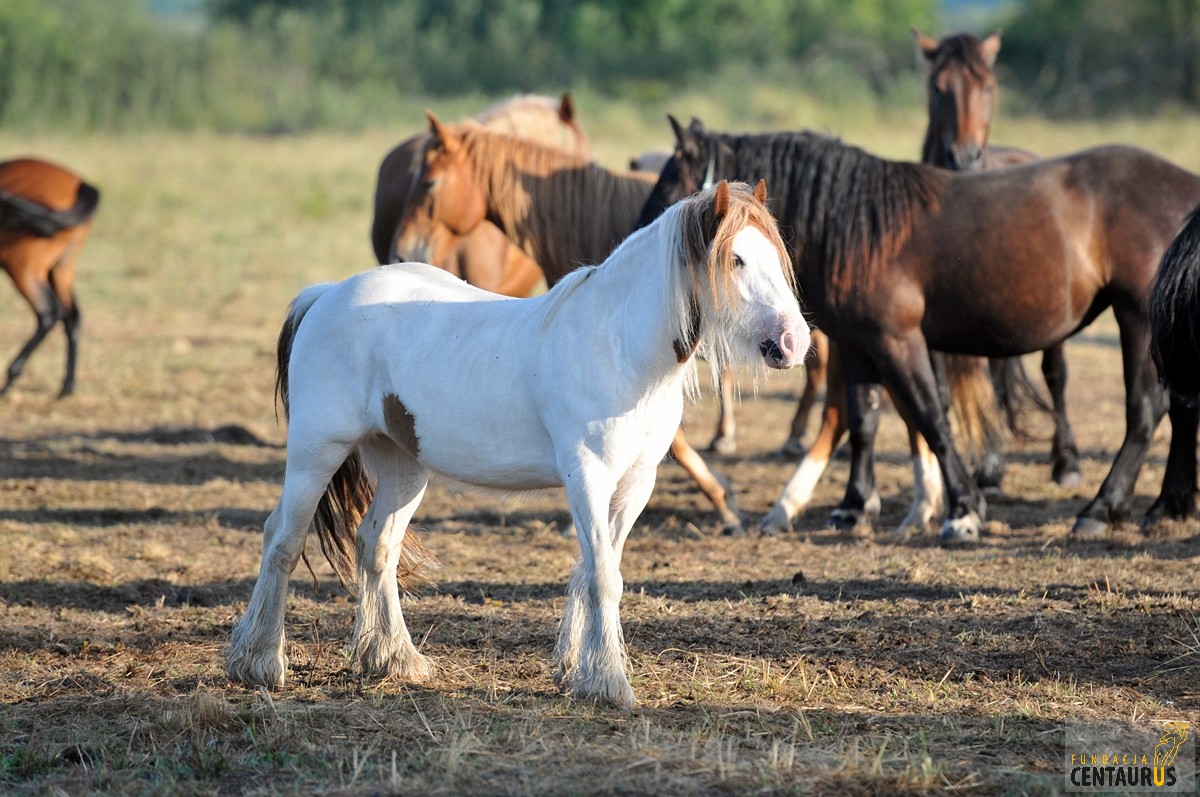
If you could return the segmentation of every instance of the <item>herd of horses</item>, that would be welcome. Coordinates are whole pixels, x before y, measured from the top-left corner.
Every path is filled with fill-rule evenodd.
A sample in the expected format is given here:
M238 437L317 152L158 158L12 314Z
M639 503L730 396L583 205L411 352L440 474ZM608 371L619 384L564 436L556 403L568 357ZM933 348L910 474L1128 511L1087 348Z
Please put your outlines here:
M938 539L946 547L977 542L987 514L986 491L1001 484L1004 438L1019 426L1023 397L1053 415L1050 478L1063 485L1079 484L1079 455L1066 411L1066 341L1110 309L1119 328L1126 402L1124 439L1096 496L1077 514L1071 537L1094 538L1130 516L1135 480L1163 414L1171 416L1171 439L1161 491L1141 522L1188 518L1194 513L1200 385L1200 178L1142 149L1111 144L1053 158L988 143L1000 36L932 38L913 32L929 64L927 129L919 163L891 161L814 132L724 133L668 117L675 145L652 169L610 170L596 163L570 97L519 96L455 125L428 113L428 129L396 145L379 167L370 240L380 267L340 283L310 287L294 301L279 339L277 389L290 421L283 494L265 526L263 564L247 611L234 628L227 670L235 680L276 688L285 680L283 597L311 526L342 582L359 593L353 651L363 670L421 680L431 673L403 623L397 580L417 579L427 555L407 528L432 472L495 489L565 486L582 556L572 574L556 653L558 682L575 695L627 706L633 702L618 615L621 552L629 530L651 495L657 463L668 448L712 502L727 533L745 533L729 486L688 443L680 426L684 399L695 390L697 358L707 360L723 398L714 449L733 452L732 364L808 368L786 449L801 461L758 530L768 535L788 530L806 507L837 446L849 435L851 475L830 523L846 529L878 520L873 448L885 389L908 428L914 476L913 504L896 533L904 537L942 520ZM37 330L8 368L6 390L50 328L62 320L70 344L62 396L73 390L78 317L71 279L99 197L96 189L60 167L28 159L0 164L0 261L37 314ZM1029 383L1019 357L1040 351L1048 401ZM807 447L799 442L823 388L820 430ZM953 444L952 415L966 455Z

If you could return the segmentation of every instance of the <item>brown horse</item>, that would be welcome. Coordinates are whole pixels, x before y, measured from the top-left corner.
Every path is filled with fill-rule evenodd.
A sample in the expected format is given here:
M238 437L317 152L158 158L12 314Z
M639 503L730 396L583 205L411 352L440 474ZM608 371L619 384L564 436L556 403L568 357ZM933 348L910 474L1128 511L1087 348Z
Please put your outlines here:
M41 160L23 158L0 163L0 263L37 316L37 329L8 366L6 382L0 392L4 394L21 373L29 357L57 323L62 322L67 340L66 371L58 397L68 396L74 390L80 315L73 287L77 259L90 230L92 218L99 201L99 191L66 169Z
M914 421L938 458L951 510L940 537L945 545L976 541L986 513L985 499L955 451L929 353L930 349L985 357L1014 356L1045 349L1068 338L1111 307L1119 327L1126 388L1126 435L1097 497L1079 512L1073 535L1096 536L1129 514L1134 483L1155 428L1169 404L1150 359L1147 302L1158 261L1188 211L1200 201L1200 178L1150 153L1132 147L1106 146L1019 167L961 174L924 165L883 160L829 138L806 132L733 136L705 131L699 123L685 130L676 125L678 144L652 195L644 215L695 191L707 179L766 179L772 190L771 209L790 233L801 296L821 327L842 347L853 454L850 483L838 510L843 518L856 523L875 494L873 462L879 388L886 385L904 415ZM1162 492L1145 519L1188 516L1193 510L1195 477L1182 457L1169 457ZM1171 398L1172 450L1196 443L1196 415Z
M1001 45L999 30L981 40L969 34L958 34L935 40L913 29L912 33L931 67L927 84L929 120L922 150L922 162L956 171L975 171L1025 164L1038 159L1031 151L1009 147L996 147L989 144L990 124L998 99L998 86L993 67ZM1052 478L1059 485L1073 487L1080 483L1079 453L1066 412L1065 392L1068 370L1062 343L1043 352L1042 372L1051 397L1050 407L1032 388L1018 358L1002 358L991 361L994 380L1014 431L1019 429L1019 417L1025 405L1019 399L1025 396L1050 413L1054 424L1051 452ZM984 487L999 487L1004 463L998 446L991 446L976 477ZM949 363L951 368L971 367L955 356Z
M446 228L432 230L427 262L439 266L472 284L490 291L512 296L526 296L542 277L537 265L490 223L484 223L466 236L458 235ZM590 142L578 122L570 94L564 94L560 100L536 95L521 95L493 105L472 120L490 129L539 142L585 157L591 157ZM386 155L379 169L375 197L375 213L372 225L372 243L378 263L392 262L396 257L395 238L398 223L405 213L414 187L413 182L420 163L416 160L426 143L427 133L404 140Z
M473 126L445 126L430 112L430 133L422 159L423 165L407 216L401 220L396 237L396 251L406 259L423 260L430 253L437 229L446 228L458 235L467 235L487 220L492 222L540 266L550 286L581 265L599 263L635 229L638 214L655 183L656 175L638 172L612 172L599 165L561 151ZM720 513L727 534L744 531L726 481L712 472L678 429L670 450Z

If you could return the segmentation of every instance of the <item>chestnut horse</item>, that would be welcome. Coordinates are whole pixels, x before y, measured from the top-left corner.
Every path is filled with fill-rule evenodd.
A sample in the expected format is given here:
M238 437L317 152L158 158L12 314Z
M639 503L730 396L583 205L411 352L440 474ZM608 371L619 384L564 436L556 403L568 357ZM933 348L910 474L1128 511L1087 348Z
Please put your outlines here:
M991 119L998 99L998 86L993 67L1001 44L999 30L981 40L969 34L958 34L935 40L913 29L912 33L931 68L927 84L929 121L922 149L922 162L956 171L975 171L1031 163L1038 157L1025 149L992 146L989 141ZM1018 358L1000 358L992 361L992 373L1012 429L1019 430L1019 416L1027 398L1050 413L1054 426L1051 449L1052 479L1062 486L1076 487L1080 481L1079 454L1066 411L1065 391L1068 371L1063 344L1048 348L1042 356L1042 372L1051 397L1050 406L1033 389ZM999 486L1004 464L998 446L987 451L977 479L982 486Z
M0 163L0 262L19 292L35 311L37 322L35 332L8 366L6 380L0 394L8 390L23 370L28 358L57 324L62 323L67 338L67 353L65 374L59 394L60 399L74 391L80 314L74 291L74 281L77 258L90 231L92 218L99 201L99 191L68 170L49 162L30 158L23 158Z
M698 122L686 131L675 125L679 142L646 207L649 213L695 191L707 179L765 178L772 187L772 208L790 237L801 296L821 327L842 346L852 450L851 478L838 513L854 523L875 493L873 463L879 387L886 385L904 415L913 420L937 457L951 510L939 537L945 545L977 541L987 503L954 449L929 349L984 357L1013 356L1046 349L1073 335L1111 307L1120 330L1126 393L1126 435L1098 495L1079 512L1072 534L1077 537L1100 535L1129 514L1135 481L1155 428L1170 404L1174 448L1196 444L1196 417L1158 384L1149 351L1150 331L1146 306L1158 261L1186 215L1200 200L1200 178L1146 151L1126 146L1106 146L1007 169L968 173L949 172L926 165L888 161L812 132L736 136L707 132ZM1169 457L1162 491L1145 519L1187 516L1192 511L1195 474L1179 473L1188 463Z
M636 218L654 184L656 175L639 172L613 172L599 165L557 150L471 125L444 125L430 112L430 132L422 158L423 166L405 218L401 220L396 237L396 250L403 258L421 261L432 255L438 231L445 228L464 236L490 220L540 266L550 287L581 265L600 262L636 228ZM743 534L742 522L726 479L710 470L679 429L670 450L719 512L725 533Z
M536 264L490 223L484 223L467 236L457 235L445 228L431 232L434 242L426 262L436 265L483 289L512 296L526 296L542 277ZM472 120L490 129L546 144L583 157L591 157L590 142L576 119L573 101L569 93L558 100L536 95L519 95L491 106ZM420 164L416 160L426 141L426 133L404 140L385 156L378 173L371 238L377 261L382 264L396 261L395 238L398 223L405 213L414 188L413 181Z

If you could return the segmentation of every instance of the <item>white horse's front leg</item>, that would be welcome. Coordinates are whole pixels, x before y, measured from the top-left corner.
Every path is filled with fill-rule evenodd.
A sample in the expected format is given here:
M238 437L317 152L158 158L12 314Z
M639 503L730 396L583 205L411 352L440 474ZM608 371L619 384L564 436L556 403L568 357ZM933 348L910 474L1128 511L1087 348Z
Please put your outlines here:
M377 479L376 494L357 534L356 566L360 593L352 646L363 673L369 675L390 675L409 682L424 682L433 675L432 663L416 650L403 616L397 580L397 569L405 535L411 533L408 526L424 494L429 474L418 462L392 444L374 443L363 449L364 464Z
M627 676L627 660L619 617L619 604L623 587L618 558L612 542L609 521L609 504L613 492L608 475L597 462L584 467L577 465L568 469L567 490L582 555L571 576L563 622L556 651L559 662L556 680L576 697L611 703L621 707L632 707L635 698Z

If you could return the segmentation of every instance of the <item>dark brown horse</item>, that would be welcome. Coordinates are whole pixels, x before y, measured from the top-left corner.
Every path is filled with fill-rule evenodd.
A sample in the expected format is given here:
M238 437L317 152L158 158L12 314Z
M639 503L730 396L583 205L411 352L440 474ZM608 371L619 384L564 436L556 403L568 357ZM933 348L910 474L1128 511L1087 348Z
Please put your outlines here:
M1036 154L1020 148L992 146L989 142L990 128L999 91L993 67L1001 45L999 30L981 40L965 33L934 40L913 29L913 35L931 67L927 85L929 120L922 149L922 162L956 171L975 171L1031 163L1037 159ZM1051 397L1050 407L1033 389L1018 358L997 358L991 362L994 382L1013 429L1019 432L1021 412L1031 403L1049 411L1054 425L1051 451L1052 479L1061 486L1076 487L1081 480L1078 450L1066 411L1065 392L1068 372L1063 343L1044 351L1041 369ZM986 451L976 478L983 487L999 487L1003 470L1003 458L998 444ZM962 362L951 361L950 368L968 367Z
M492 224L484 223L465 236L444 227L432 231L428 261L481 288L511 296L526 296L542 277L537 265ZM535 95L521 95L491 106L472 121L496 131L532 140L584 157L590 157L590 142L577 120L571 95L565 94L559 100ZM396 260L395 238L398 224L406 212L420 164L417 160L429 137L423 133L404 140L387 154L381 164L376 184L375 207L371 236L377 262L386 263Z
M18 290L35 312L37 321L35 332L8 366L6 380L0 394L6 391L21 373L29 357L55 326L61 322L67 338L66 370L59 397L67 396L74 391L80 314L73 287L77 259L90 230L92 218L99 201L99 191L65 168L40 160L25 158L0 163L0 263Z
M581 265L602 262L612 250L634 230L637 217L656 180L653 174L638 172L612 172L602 166L552 148L471 125L444 125L429 113L430 135L420 159L423 164L407 214L398 224L395 249L402 257L424 261L440 228L465 236L486 222L492 222L540 266L550 286ZM712 471L688 442L680 429L672 442L671 452L717 509L727 533L742 533L742 523L726 480Z
M1129 514L1135 480L1156 426L1169 405L1150 358L1147 302L1158 261L1188 211L1200 201L1200 178L1136 147L1106 146L1019 167L975 173L954 173L919 164L886 161L832 139L806 132L738 136L710 133L697 123L685 130L675 123L678 144L644 211L643 217L698 189L706 179L765 179L772 188L771 207L792 247L802 299L821 327L842 347L853 457L850 484L838 512L852 522L864 514L868 498L875 495L873 463L879 388L886 384L903 415L913 420L936 454L946 486L950 513L940 536L946 545L976 540L987 510L984 498L954 450L929 350L988 357L1022 355L1060 343L1111 307L1120 329L1126 389L1126 435L1098 495L1079 513L1073 535L1096 536ZM1188 464L1172 456L1161 494L1146 518L1187 516L1193 510L1195 474L1179 474ZM1172 435L1195 446L1195 415L1171 400Z

